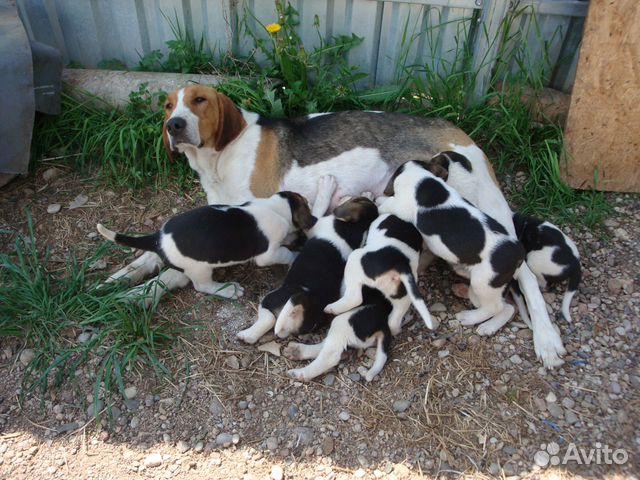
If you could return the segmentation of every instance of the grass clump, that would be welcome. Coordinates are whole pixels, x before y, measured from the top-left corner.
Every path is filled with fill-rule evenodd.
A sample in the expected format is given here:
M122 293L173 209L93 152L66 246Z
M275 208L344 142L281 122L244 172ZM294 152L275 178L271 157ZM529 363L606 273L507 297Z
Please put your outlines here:
M101 398L109 409L111 395L124 392L124 379L127 371L143 366L151 369L161 376L170 376L169 370L161 359L161 352L174 342L179 332L173 324L154 318L154 308L146 309L137 304L123 300L123 285L102 283L102 276L91 272L91 266L110 251L112 245L104 244L82 262L70 257L62 274L54 274L49 268L49 251L40 252L37 246L32 219L28 216L28 235L10 232L0 233L16 235L13 253L0 252L0 336L18 337L33 348L35 355L28 365L22 382L22 395L40 392L75 381L76 371L89 363L96 373L93 379L95 403ZM90 339L83 343L76 340L79 332L91 332Z
M189 168L182 162L171 163L165 152L161 137L163 116L161 106L166 94L149 92L145 83L138 91L130 93L129 102L124 108L114 108L99 98L86 94L84 100L80 101L63 94L61 115L57 117L38 116L34 130L33 155L35 159L50 157L65 159L81 170L86 171L91 167L100 166L102 177L111 183L135 188L156 182L158 186L165 186L169 180L183 185L190 176Z

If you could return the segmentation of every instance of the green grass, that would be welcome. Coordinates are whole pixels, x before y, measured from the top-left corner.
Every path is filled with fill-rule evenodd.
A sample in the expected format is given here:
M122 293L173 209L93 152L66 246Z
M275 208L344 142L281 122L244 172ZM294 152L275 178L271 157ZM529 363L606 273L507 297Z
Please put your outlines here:
M167 347L175 343L179 330L175 324L154 317L155 308L146 309L136 303L123 301L123 294L127 287L117 284L102 285L104 275L90 272L91 265L105 255L114 253L112 244L103 244L91 256L80 262L71 255L62 274L51 272L48 249L38 249L30 215L28 218L28 235L5 231L0 233L15 236L14 251L0 254L0 337L18 337L36 353L26 369L22 384L22 396L45 392L51 388L75 382L75 372L92 361L91 368L96 370L93 386L95 401L102 398L110 409L112 395L124 392L124 380L129 370L143 368L152 370L159 376L170 376L170 371L161 358ZM92 338L84 343L77 342L77 336L84 331L93 332Z

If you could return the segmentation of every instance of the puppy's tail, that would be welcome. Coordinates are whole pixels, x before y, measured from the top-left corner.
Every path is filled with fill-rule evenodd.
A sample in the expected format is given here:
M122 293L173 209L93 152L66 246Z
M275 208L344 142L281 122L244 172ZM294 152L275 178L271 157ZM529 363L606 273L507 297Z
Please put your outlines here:
M565 293L562 304L562 314L565 320L565 321L571 322L570 313L570 308L573 297L575 294L581 281L582 276L581 272L581 268L579 264L577 264L577 268L574 268L573 272L569 278L567 291Z
M417 283L414 276L410 271L406 273L401 273L400 278L406 289L411 299L414 306L422 318L429 329L434 330L438 327L439 322L430 315L426 304L419 291Z
M160 236L159 232L149 235L137 237L129 236L114 232L108 229L101 224L97 224L97 229L100 234L108 240L127 246L146 251L150 251L158 253L159 249L159 242Z
M283 307L278 316L274 328L275 334L280 338L286 338L291 334L299 333L304 321L305 311L305 307L309 301L309 295L305 292L300 292L292 295Z

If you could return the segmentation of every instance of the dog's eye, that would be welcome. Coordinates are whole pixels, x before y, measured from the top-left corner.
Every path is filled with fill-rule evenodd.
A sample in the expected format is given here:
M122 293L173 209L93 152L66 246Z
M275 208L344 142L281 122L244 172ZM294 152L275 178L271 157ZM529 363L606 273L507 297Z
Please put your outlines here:
M173 108L173 104L171 103L166 103L165 105L165 109L168 110L169 110Z
M207 100L203 97L197 97L194 99L194 103L196 104L200 104L206 101Z

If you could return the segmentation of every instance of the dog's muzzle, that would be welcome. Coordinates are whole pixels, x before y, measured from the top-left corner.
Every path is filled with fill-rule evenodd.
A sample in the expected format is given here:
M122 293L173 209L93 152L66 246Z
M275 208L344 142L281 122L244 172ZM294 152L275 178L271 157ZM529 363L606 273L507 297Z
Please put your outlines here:
M190 138L189 131L187 127L187 121L181 117L174 117L167 120L166 126L172 151L178 151L177 146L181 144L193 145L198 146L194 140L195 139Z

